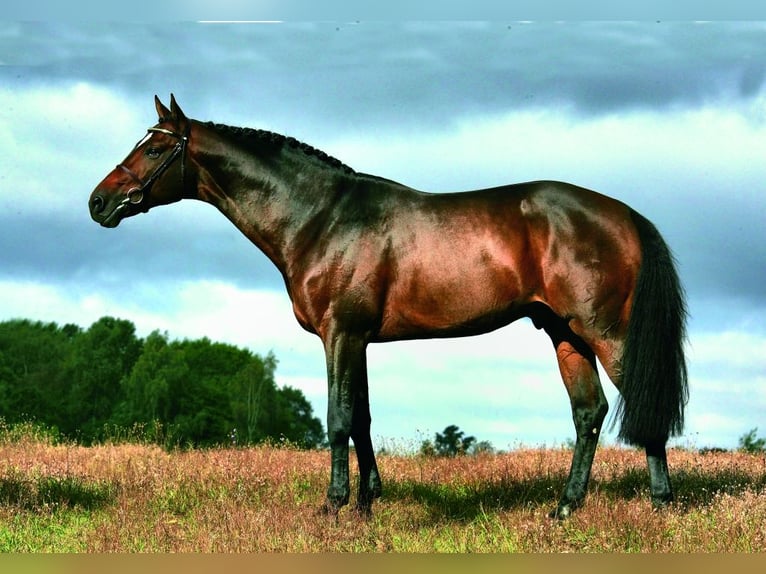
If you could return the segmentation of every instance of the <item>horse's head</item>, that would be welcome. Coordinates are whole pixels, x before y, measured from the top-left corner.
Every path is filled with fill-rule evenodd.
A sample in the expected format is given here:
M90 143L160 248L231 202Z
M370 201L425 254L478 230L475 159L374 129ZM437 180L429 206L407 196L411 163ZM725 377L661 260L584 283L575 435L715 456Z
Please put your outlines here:
M186 173L187 149L191 125L171 94L171 108L166 108L155 95L155 104L159 119L157 125L148 129L147 135L140 140L126 158L100 182L90 196L89 206L92 219L106 227L116 227L123 218L147 211L154 206L168 204L193 195L188 192L194 186Z

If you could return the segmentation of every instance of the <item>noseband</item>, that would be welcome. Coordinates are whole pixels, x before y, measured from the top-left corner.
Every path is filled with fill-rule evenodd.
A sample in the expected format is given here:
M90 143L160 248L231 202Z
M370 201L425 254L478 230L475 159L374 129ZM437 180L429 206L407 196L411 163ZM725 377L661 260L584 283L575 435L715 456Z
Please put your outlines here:
M187 124L186 133L182 134L162 128L156 127L151 127L147 129L148 133L156 132L165 134L177 138L178 140L171 153L155 170L147 179L143 179L123 164L116 165L117 167L130 176L138 185L130 188L126 193L126 197L119 205L124 208L129 204L136 206L140 206L147 198L152 185L153 185L180 155L181 159L181 170L182 186L185 186L185 153L189 138L189 127ZM146 137L137 143L134 149L140 146Z

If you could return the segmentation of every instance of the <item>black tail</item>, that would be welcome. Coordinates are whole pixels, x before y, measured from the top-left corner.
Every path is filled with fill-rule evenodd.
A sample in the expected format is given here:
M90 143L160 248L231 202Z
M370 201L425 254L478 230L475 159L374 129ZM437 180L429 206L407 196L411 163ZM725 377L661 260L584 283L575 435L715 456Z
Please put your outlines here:
M616 414L621 417L620 439L634 445L664 444L670 436L681 434L683 427L685 405L688 397L687 372L683 347L685 336L686 309L683 290L676 271L673 256L653 223L631 209L631 215L637 229L642 249L642 262L637 280L622 361L621 390L622 398Z

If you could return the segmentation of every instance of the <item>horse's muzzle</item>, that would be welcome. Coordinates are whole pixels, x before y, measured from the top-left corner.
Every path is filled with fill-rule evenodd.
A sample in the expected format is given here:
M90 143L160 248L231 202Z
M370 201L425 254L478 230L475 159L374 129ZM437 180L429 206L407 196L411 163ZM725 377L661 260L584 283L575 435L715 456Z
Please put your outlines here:
M106 212L107 202L102 195L95 193L91 197L89 203L90 212L92 219L104 227L111 228L116 227L124 217L128 202L124 201L116 205L110 212Z
M101 214L103 212L105 205L105 201L101 195L93 195L89 203L91 215L94 216Z

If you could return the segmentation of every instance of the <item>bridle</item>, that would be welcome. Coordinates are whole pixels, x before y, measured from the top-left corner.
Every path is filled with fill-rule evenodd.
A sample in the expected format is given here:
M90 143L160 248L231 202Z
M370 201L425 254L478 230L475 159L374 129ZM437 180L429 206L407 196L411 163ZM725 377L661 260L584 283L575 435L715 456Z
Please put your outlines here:
M152 185L158 180L177 158L181 157L181 172L182 186L185 187L185 153L189 138L190 127L188 123L184 134L157 127L151 127L147 129L147 133L162 133L179 139L172 151L147 179L143 179L122 163L116 166L131 177L138 185L127 190L126 196L119 205L120 210L125 209L129 204L138 207L147 199ZM140 146L149 136L145 136L134 146L134 150ZM145 207L143 211L149 210Z

